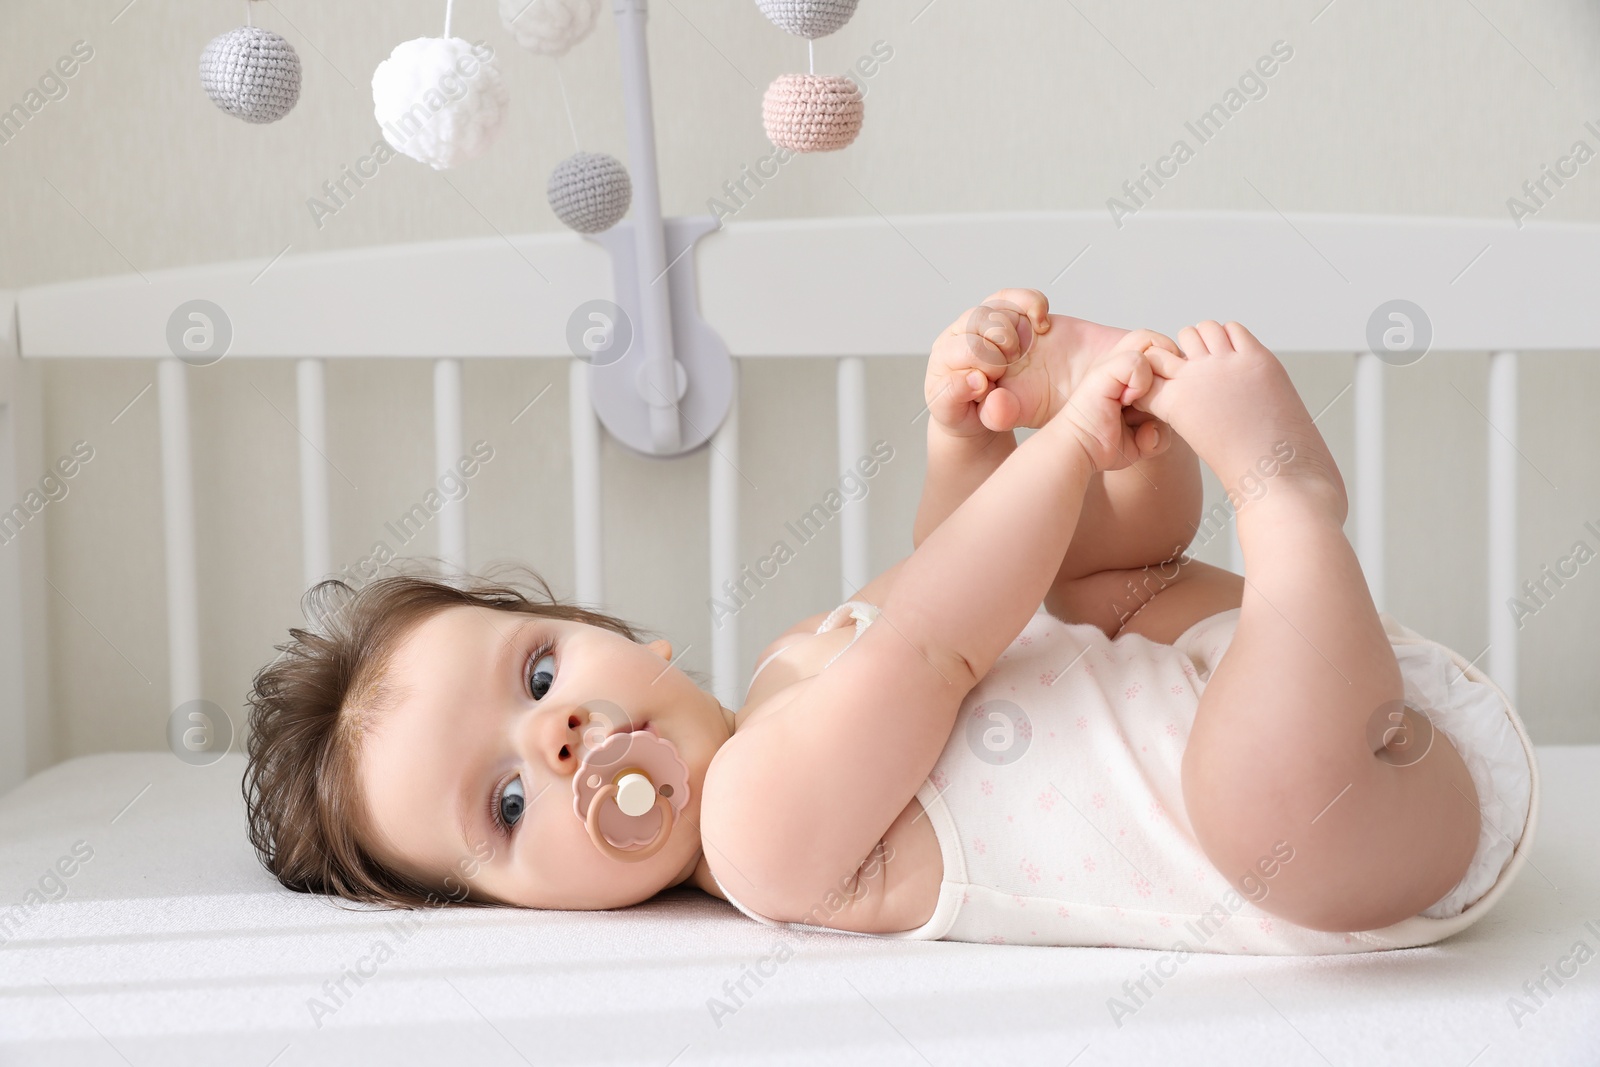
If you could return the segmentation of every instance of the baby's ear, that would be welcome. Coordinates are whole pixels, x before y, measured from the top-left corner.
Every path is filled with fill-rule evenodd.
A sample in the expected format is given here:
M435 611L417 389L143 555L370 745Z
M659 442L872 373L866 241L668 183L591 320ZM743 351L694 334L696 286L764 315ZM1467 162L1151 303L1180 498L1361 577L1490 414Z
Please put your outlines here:
M664 660L670 663L672 659L672 647L669 641L665 639L657 639L648 643L646 647L653 651Z

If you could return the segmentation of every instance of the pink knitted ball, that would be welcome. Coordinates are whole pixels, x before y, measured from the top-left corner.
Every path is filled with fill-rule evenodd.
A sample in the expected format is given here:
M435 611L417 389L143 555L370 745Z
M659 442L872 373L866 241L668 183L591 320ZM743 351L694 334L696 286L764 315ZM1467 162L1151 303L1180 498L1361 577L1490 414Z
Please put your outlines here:
M772 82L764 96L763 111L766 133L774 145L798 152L818 152L842 149L853 142L861 129L864 113L864 100L856 84L848 77L797 73L782 75Z

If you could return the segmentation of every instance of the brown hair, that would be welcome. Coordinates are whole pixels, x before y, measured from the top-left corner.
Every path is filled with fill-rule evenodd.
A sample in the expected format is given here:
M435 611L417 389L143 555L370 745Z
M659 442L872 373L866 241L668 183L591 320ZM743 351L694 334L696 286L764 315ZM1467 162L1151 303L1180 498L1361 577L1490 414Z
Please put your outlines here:
M599 626L638 642L643 632L615 617L557 600L542 577L522 565L509 566L527 582L441 574L433 564L411 559L390 564L395 573L355 586L334 577L318 583L302 598L302 611L313 628L291 627L288 643L275 646L283 655L256 674L249 698L248 761L242 784L251 841L263 865L291 890L336 896L363 903L413 908L452 903L482 907L496 902L469 898L464 889L442 890L387 867L362 842L368 819L357 789L356 767L362 732L391 705L396 693L386 677L389 658L411 628L441 611L462 604Z

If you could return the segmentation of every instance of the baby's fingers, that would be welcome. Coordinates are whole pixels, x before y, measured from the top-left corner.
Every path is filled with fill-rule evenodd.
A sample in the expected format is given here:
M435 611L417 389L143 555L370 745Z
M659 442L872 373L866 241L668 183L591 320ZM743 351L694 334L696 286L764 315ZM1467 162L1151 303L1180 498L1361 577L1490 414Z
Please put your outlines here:
M1134 442L1142 458L1153 457L1163 452L1171 445L1172 431L1161 421L1153 419L1140 424L1134 431Z
M980 370L955 368L945 375L929 378L928 386L931 392L927 397L929 409L935 419L947 426L954 426L964 421L968 415L968 406L974 402L982 399L989 390L990 381Z
M1096 364L1079 388L1089 396L1114 402L1120 406L1127 406L1148 391L1155 376L1149 361L1143 353L1135 350L1120 349L1109 354Z
M967 364L981 368L991 378L999 377L1010 364L1022 356L1032 344L1033 330L1024 312L1008 306L985 304L971 309L952 330L966 345Z
M1124 388L1118 402L1124 406L1129 405L1148 391L1155 376L1150 361L1143 352L1133 352L1132 359L1127 362L1127 375L1121 379L1124 383Z
M1042 292L1035 289L1007 288L996 292L985 299L983 303L992 307L1002 307L1017 311L1023 315L1036 333L1045 333L1051 328L1048 297Z
M1186 361L1184 357L1157 345L1152 345L1142 350L1144 355L1149 362L1156 375L1165 378L1171 378L1178 374L1182 365Z
M1154 346L1176 355L1182 355L1179 345L1166 335L1147 329L1132 330L1117 342L1116 347L1143 351Z

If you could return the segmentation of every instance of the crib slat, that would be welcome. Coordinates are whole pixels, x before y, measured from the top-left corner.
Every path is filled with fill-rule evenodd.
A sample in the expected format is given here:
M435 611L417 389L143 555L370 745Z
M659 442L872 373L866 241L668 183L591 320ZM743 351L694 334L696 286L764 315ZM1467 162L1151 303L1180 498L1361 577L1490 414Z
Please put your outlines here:
M1488 417L1491 424L1488 440L1488 631L1489 647L1487 672L1514 703L1517 698L1518 627L1508 602L1518 595L1516 576L1517 563L1518 473L1518 353L1501 350L1490 355L1488 381Z
M23 782L31 766L48 766L50 729L40 729L34 724L50 725L41 713L48 709L44 648L45 628L38 624L41 599L33 594L44 587L44 548L41 538L20 539L14 511L0 514L0 612L0 796ZM24 379L17 350L16 306L12 293L0 289L0 500L6 508L23 498L19 490L35 477L41 461L34 431L24 431L30 412L42 408Z
M435 479L442 479L447 472L455 473L457 483L464 484L455 465L463 456L462 365L459 359L439 359L434 364ZM467 568L465 495L456 500L441 492L444 502L438 516L438 555L458 573L464 573Z
M158 389L161 430L163 501L171 708L201 698L200 636L190 432L186 376L187 366L175 357L157 360Z
M864 491L866 483L856 468L856 463L868 454L865 361L862 357L843 357L837 361L837 406L839 467L841 471L854 471ZM842 600L850 598L871 579L869 558L868 521L868 502L864 494L855 501L847 499L840 513Z
M28 750L28 723L27 676L34 668L25 654L25 628L22 591L23 566L19 556L20 546L10 545L15 532L7 522L4 534L5 544L0 559L0 794L7 792L27 778ZM0 394L0 500L10 501L20 499L14 488L19 480L17 449L13 442L18 420L14 396ZM7 338L0 334L0 358L9 364L3 373L13 374L14 354L4 350ZM10 308L0 308L0 312L9 314Z
M1374 603L1379 610L1385 610L1385 400L1383 375L1386 365L1372 352L1358 352L1355 356L1353 392L1354 407L1356 551Z
M600 607L603 603L601 450L600 422L591 402L589 384L589 363L572 359L569 370L569 426L572 460L575 572L575 600L592 607Z
M298 419L300 435L299 458L301 500L303 578L307 589L331 572L331 542L328 474L327 470L325 365L323 359L307 358L296 361Z
M668 269L658 173L646 29L648 17L645 0L629 0L612 4L620 55L625 125L633 187L631 209L637 277L637 315L635 343L651 356L644 372L652 386L646 395L654 397L676 396L671 286L655 284ZM670 455L677 450L681 439L680 410L677 404L647 404L654 446Z
M737 581L738 572L739 522L739 393L740 363L736 358L733 362L733 399L723 423L713 435L709 452L710 604L728 603L723 584ZM718 615L713 607L712 626L712 675L714 696L726 707L737 710L741 702L742 666L739 661L738 615Z

